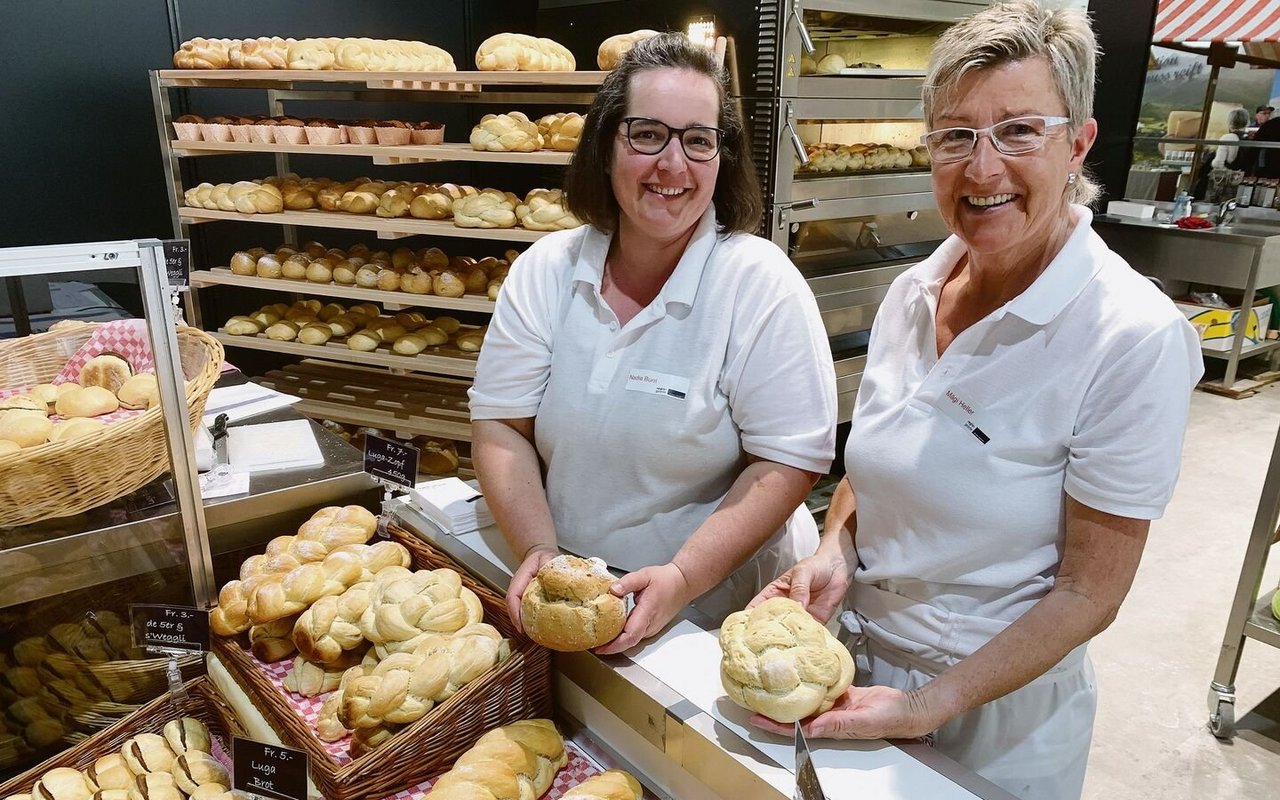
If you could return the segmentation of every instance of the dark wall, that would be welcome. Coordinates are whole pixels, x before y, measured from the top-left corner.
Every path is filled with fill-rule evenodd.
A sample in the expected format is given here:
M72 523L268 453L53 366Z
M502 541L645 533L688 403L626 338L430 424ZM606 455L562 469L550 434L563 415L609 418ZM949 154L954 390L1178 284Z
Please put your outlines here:
M1105 189L1097 207L1104 208L1107 200L1123 198L1132 156L1132 140L1138 121L1158 0L1129 0L1121 4L1110 0L1091 0L1089 8L1103 53L1098 67L1094 114L1099 126L1098 138L1087 162Z

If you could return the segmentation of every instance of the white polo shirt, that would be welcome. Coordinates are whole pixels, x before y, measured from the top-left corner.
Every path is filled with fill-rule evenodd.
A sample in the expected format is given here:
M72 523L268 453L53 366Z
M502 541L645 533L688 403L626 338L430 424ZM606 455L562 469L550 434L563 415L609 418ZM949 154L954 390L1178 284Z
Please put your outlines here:
M774 244L753 235L716 233L713 206L703 217L676 268L656 298L623 327L601 295L601 281L611 237L590 225L545 236L523 254L504 283L480 357L470 399L472 420L535 417L535 444L544 467L547 494L560 545L628 570L668 562L721 501L747 463L746 454L813 472L826 473L833 459L836 406L833 362L815 299L801 275Z
M935 321L939 292L966 248L955 236L893 283L876 318L844 457L858 503L857 547L860 561L850 599L866 633L937 669L971 653L1046 594L1054 582L1064 547L1064 491L1087 506L1120 516L1153 520L1161 515L1176 482L1191 392L1203 372L1198 337L1171 301L1109 249L1091 229L1092 213L1075 205L1075 228L1061 251L1027 290L957 336L940 359L936 352Z

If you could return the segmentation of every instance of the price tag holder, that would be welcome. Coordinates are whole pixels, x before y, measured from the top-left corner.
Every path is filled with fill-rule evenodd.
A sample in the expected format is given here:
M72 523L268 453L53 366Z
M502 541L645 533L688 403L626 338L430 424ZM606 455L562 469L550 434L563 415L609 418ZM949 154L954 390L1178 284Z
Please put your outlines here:
M411 489L415 485L420 455L419 449L411 445L369 434L365 436L365 445L363 461L364 471L383 481L405 489Z
M308 757L305 752L279 745L269 744L233 736L232 753L233 762L232 789L279 800L307 800Z
M209 650L210 644L209 611L193 607L151 604L131 604L129 608L134 645L151 650L169 651L200 652Z
M189 277L191 270L191 257L190 240L186 239L162 240L162 249L169 286L173 290L185 289L189 283Z

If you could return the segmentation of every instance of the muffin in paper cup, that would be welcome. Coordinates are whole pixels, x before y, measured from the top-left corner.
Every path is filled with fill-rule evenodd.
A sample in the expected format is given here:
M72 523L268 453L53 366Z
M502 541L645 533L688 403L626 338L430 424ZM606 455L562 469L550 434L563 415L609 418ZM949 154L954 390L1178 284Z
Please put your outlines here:
M300 126L278 125L274 127L274 139L277 144L288 145L299 145L305 143L305 129Z
M438 124L434 127L421 127L415 126L411 133L411 140L414 145L438 145L443 143L444 131L444 124ZM420 125L426 125L426 123L420 123Z
M201 136L204 141L215 142L229 142L233 140L230 125L222 123L214 123L206 122L199 124Z
M340 130L336 127L314 126L307 126L305 129L307 143L313 145L334 145L340 143Z
M236 124L229 126L232 138L234 142L249 143L252 141L252 137L251 130L253 126L249 124Z
M412 131L408 127L380 126L374 129L377 143L381 145L393 146L400 145L406 145L410 143Z
M370 126L356 125L344 126L347 132L350 143L357 144L376 144L377 140L374 128Z
M194 122L180 122L176 121L172 123L177 140L182 141L198 141L202 140L202 135L200 129L200 123Z

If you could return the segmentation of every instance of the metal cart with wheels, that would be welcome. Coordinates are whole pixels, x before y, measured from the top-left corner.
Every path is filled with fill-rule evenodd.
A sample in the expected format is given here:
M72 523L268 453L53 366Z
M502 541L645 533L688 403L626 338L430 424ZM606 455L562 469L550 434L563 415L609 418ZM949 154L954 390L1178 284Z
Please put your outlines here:
M1213 680L1208 693L1209 727L1214 736L1228 741L1235 734L1235 682L1245 640L1252 639L1280 648L1280 621L1272 614L1271 605L1275 591L1262 591L1262 580L1270 548L1280 539L1277 524L1280 513L1280 434L1278 434L1268 468L1231 609Z

